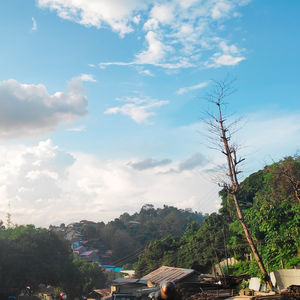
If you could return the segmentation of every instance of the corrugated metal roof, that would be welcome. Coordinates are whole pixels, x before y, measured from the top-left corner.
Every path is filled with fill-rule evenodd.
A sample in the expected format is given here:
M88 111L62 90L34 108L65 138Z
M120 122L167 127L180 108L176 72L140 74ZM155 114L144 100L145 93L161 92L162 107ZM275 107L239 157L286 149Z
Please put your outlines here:
M147 285L147 280L136 279L132 278L118 278L114 280L113 279L113 284L117 284L115 285L122 284L129 284L136 283L140 284Z
M141 280L149 280L155 284L159 284L164 281L169 281L178 282L181 280L194 272L194 270L190 269L177 268L165 266L163 266L148 274L141 278Z
M90 250L88 251L83 252L79 255L82 256L88 256L96 252L94 250Z
M129 278L124 278L120 277L122 278L117 278L112 281L115 283L135 283L139 281L139 279Z

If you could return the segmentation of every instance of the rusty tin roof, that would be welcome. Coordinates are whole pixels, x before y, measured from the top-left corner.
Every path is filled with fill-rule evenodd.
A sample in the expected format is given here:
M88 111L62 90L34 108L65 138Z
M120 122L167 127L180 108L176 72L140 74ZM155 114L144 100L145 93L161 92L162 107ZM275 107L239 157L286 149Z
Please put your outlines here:
M176 283L195 272L191 269L176 268L174 267L163 266L159 268L141 278L141 280L149 280L155 284L159 284L164 281L172 281Z

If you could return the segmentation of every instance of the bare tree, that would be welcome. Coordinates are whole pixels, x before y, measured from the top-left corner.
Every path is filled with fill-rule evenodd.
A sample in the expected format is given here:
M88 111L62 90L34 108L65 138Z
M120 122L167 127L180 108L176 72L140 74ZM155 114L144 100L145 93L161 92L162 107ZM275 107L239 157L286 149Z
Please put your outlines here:
M208 113L209 117L209 121L206 121L210 135L216 149L217 149L226 156L227 164L226 168L229 179L229 183L224 182L220 185L225 188L231 195L235 205L238 220L239 220L243 228L247 240L259 267L261 272L267 280L269 288L272 288L271 282L268 279L268 274L261 258L258 252L251 233L248 228L245 222L243 212L240 206L238 199L239 184L238 175L240 171L238 168L240 163L245 160L243 158L239 158L237 154L238 150L238 146L232 142L232 136L237 121L230 122L226 117L224 113L224 107L226 104L224 100L234 92L232 81L225 80L225 81L214 81L214 87L210 93L206 97L208 101L217 107L216 113Z

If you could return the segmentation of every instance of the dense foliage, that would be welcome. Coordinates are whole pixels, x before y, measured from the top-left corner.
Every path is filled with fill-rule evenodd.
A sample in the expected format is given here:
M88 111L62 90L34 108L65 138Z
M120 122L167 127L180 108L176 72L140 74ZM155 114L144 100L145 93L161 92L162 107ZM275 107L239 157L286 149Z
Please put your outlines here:
M105 281L104 274L98 265L89 263L82 261L74 260L69 243L61 238L53 232L40 228L36 228L32 225L18 226L6 229L2 225L0 231L0 280L2 288L17 288L21 290L30 285L32 290L36 290L39 284L51 285L59 288L65 291L69 294L83 295L95 287L99 288L104 287Z
M141 208L140 212L130 215L127 213L122 214L120 217L106 224L102 222L94 224L88 224L84 225L79 229L85 238L94 239L94 245L102 254L107 250L112 250L112 256L110 264L122 265L136 261L138 255L149 242L155 239L164 237L171 233L174 237L182 235L189 223L195 221L200 224L205 217L202 213L193 212L189 209L183 210L172 207L166 205L162 208L155 209L152 204L146 204Z
M299 253L300 241L300 204L299 200L300 188L300 156L288 157L277 163L267 166L262 170L251 175L241 183L238 199L244 212L247 224L251 230L259 251L269 271L285 267L292 267L300 263ZM184 234L180 238L169 235L162 239L151 242L139 258L136 268L137 273L141 275L145 274L161 265L165 265L197 269L203 272L209 271L213 265L225 258L233 256L241 261L235 267L231 267L229 271L237 273L247 273L251 275L259 275L259 270L255 261L251 260L249 247L240 224L236 219L236 211L230 193L223 189L220 193L222 201L222 206L218 214L213 212L201 225L193 223L188 226Z

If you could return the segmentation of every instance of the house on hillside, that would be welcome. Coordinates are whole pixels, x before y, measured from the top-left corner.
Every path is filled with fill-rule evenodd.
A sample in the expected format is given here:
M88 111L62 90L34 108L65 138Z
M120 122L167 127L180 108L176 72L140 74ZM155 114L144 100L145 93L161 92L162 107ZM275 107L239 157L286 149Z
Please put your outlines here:
M83 235L78 231L74 229L67 229L66 233L65 234L65 239L71 241L73 240L71 239L80 238L82 239L83 237Z
M99 257L97 252L99 251L96 250L90 250L83 252L80 254L79 255L80 258L86 261L91 262L95 262L99 264L101 264Z
M83 246L80 246L78 247L74 249L73 248L73 253L79 255L80 257L80 255L88 250L87 248Z
M74 249L78 248L83 245L83 243L82 238L78 237L74 237L76 238L72 238L71 241L71 246L72 250L76 250Z
M101 260L104 264L109 264L111 260L112 254L112 250L106 250L105 253L100 253L99 256Z

